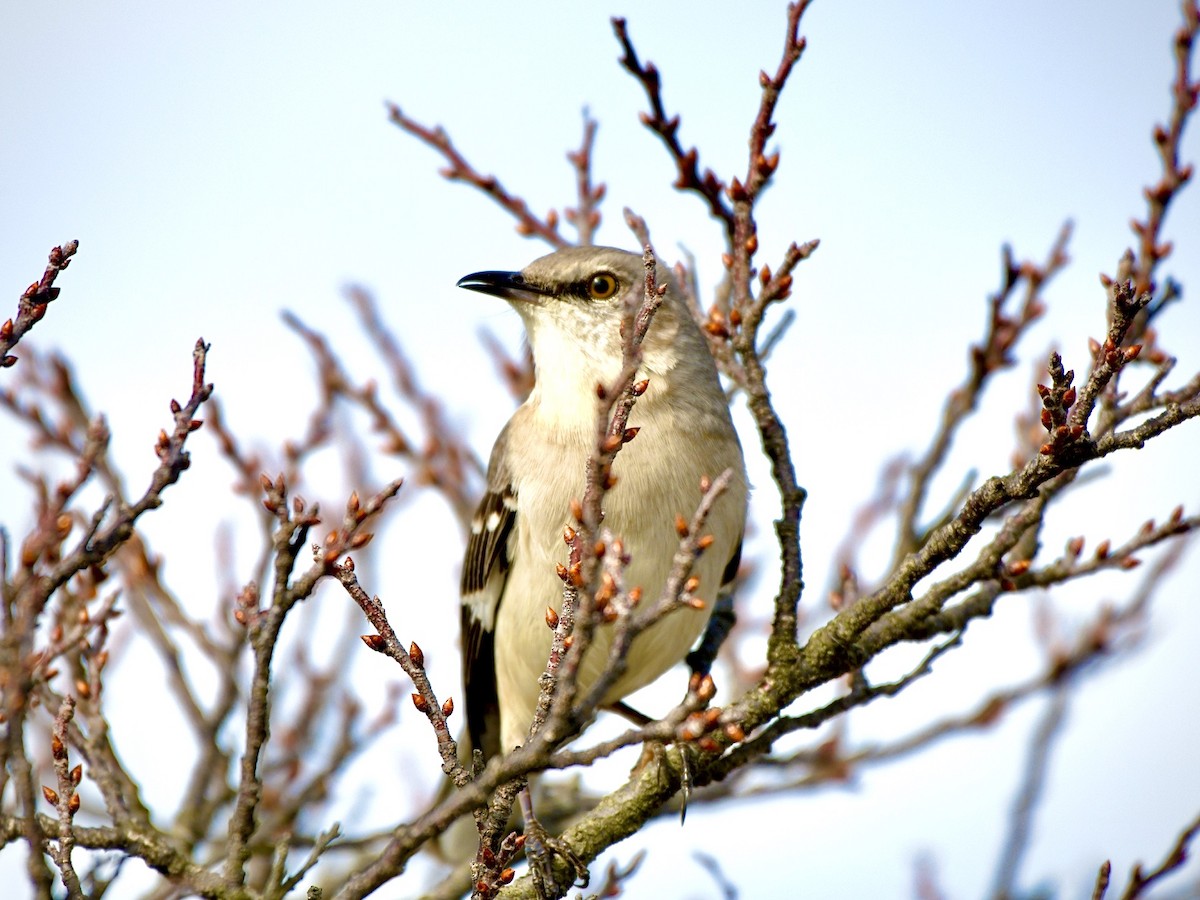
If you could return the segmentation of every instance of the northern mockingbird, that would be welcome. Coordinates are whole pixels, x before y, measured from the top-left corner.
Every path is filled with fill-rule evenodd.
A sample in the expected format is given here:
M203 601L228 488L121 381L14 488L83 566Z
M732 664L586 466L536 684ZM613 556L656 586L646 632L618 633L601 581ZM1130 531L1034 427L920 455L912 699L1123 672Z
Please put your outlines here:
M596 385L612 383L622 367L621 318L626 294L644 291L642 256L614 248L574 247L539 258L519 272L485 271L463 277L457 286L505 298L523 319L534 361L535 387L498 436L490 458L486 494L472 523L462 573L463 664L469 741L489 759L526 741L553 637L546 623L546 607L560 608L563 590L555 565L566 562L563 528L572 521L571 502L583 494L586 461L596 442ZM704 630L720 587L735 575L744 527L748 489L742 453L713 359L679 292L668 276L658 280L670 285L642 343L643 361L637 377L650 383L631 411L629 425L641 429L615 458L616 485L604 497L604 525L623 541L631 558L624 580L652 599L662 590L678 545L675 516L691 517L701 499L701 480L732 468L733 479L706 522L714 541L695 563L703 609L677 608L636 638L627 656L628 668L604 698L607 705L650 683L681 660ZM578 674L580 688L586 690L604 666L611 642L611 627L600 625Z

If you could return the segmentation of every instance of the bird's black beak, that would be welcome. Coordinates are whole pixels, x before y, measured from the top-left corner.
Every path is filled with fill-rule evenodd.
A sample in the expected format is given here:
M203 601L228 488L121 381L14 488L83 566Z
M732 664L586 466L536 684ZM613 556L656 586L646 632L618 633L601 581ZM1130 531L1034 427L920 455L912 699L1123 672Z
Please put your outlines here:
M476 291L510 300L520 300L528 302L534 302L549 292L527 282L520 272L496 271L481 271L463 277L457 283L458 287Z

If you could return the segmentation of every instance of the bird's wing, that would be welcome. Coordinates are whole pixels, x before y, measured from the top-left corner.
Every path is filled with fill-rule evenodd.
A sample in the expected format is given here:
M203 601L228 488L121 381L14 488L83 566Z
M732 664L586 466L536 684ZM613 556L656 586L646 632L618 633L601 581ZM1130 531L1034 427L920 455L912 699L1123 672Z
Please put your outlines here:
M463 676L468 733L472 747L481 750L485 760L500 753L500 725L495 662L495 622L511 564L511 545L514 541L517 509L516 492L502 454L494 451L488 472L488 488L472 521L462 570L461 589L462 606ZM503 433L497 443L497 451L505 438Z

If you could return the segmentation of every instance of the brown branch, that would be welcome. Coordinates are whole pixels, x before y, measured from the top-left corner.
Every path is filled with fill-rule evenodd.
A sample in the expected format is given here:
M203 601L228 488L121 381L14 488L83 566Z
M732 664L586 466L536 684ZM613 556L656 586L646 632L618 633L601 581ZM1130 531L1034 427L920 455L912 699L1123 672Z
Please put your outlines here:
M734 177L727 192L732 203L732 220L726 225L729 248L724 260L732 287L728 320L731 346L741 366L739 384L746 393L747 405L755 421L764 452L770 462L772 477L780 493L781 509L774 526L781 553L781 577L768 644L768 660L771 667L786 666L795 661L799 602L803 588L802 563L799 541L799 524L806 494L796 476L786 430L773 405L767 385L759 334L767 308L790 297L794 268L816 251L818 241L790 245L775 274L766 267L759 273L752 267L752 258L759 248L754 209L779 163L779 153L764 156L766 143L774 132L773 114L780 94L805 46L805 39L799 36L800 21L809 4L807 0L788 5L784 49L774 77L760 72L761 101L749 138L750 153L744 184ZM709 315L721 327L719 304ZM752 280L758 274L761 286L755 298Z
M283 476L273 482L263 475L264 505L275 515L278 524L273 537L275 552L275 578L270 605L265 609L242 608L240 620L247 626L254 659L247 701L244 748L240 761L235 803L227 828L223 879L226 887L237 890L244 884L257 811L262 798L263 787L258 762L269 737L273 660L282 624L295 605L310 596L321 578L337 574L338 560L348 552L360 549L372 538L363 525L379 513L401 488L401 480L393 481L362 504L355 493L349 502L340 527L328 533L311 566L296 578L292 577L298 555L306 541L309 530L320 522L318 507L308 508L300 497L293 498L291 516Z
M772 120L778 97L805 45L797 32L807 2L789 4L786 39L782 59L773 78L763 72L760 78L763 94L750 137L750 155L745 184L735 179L729 184L727 206L721 181L709 170L700 178L697 168L698 154L694 148L685 152L677 137L679 117L668 117L661 98L661 79L653 64L641 65L622 18L613 19L614 31L623 48L622 65L640 81L650 103L651 113L642 115L642 122L659 136L679 171L676 188L696 192L708 202L710 212L724 223L729 250L724 259L732 285L732 308L727 312L715 304L703 328L715 345L714 336L730 340L741 367L734 366L717 345L714 356L746 392L749 409L754 417L781 496L782 515L775 525L783 557L781 582L769 647L769 658L773 664L783 664L794 657L797 620L796 610L802 588L799 523L805 492L798 486L785 429L772 405L757 344L758 334L766 308L790 295L793 268L816 249L816 242L790 246L775 276L764 268L759 296L753 297L751 258L758 246L753 208L778 164L779 155L764 156L765 144L775 129Z
M615 16L611 21L614 32L622 47L621 65L640 82L649 102L651 111L639 114L641 122L659 137L675 164L679 174L674 184L678 190L695 192L705 201L712 216L722 221L728 238L732 242L734 229L733 214L723 195L724 184L711 169L705 169L703 176L698 173L698 149L693 147L685 151L677 136L680 120L679 115L668 117L661 97L661 77L653 63L648 62L643 66L629 37L625 18Z
M143 513L162 505L162 492L177 480L190 465L190 454L185 448L186 439L203 424L195 415L212 394L213 386L204 382L206 355L209 347L202 339L197 341L193 353L193 379L191 396L182 406L172 399L171 404L175 425L172 433L160 432L155 449L161 463L152 474L150 486L132 506L121 505L115 512L114 519L68 555L38 586L38 593L45 597L83 569L100 563L132 536L134 523Z
M542 753L577 733L591 718L603 693L616 679L604 679L614 666L623 670L623 658L612 659L596 683L602 683L600 694L593 688L585 700L577 704L577 674L609 600L628 603L628 598L601 596L602 578L609 578L610 593L617 594L614 578L619 578L624 563L612 564L622 554L612 535L601 531L603 498L613 483L612 468L618 452L637 432L626 427L631 410L649 382L634 382L642 359L641 344L667 288L657 286L655 256L648 244L644 249L645 282L641 297L629 291L622 314L622 369L609 385L597 385L596 442L586 464L584 495L574 512L575 527L567 529L568 565L559 569L564 586L560 610L551 621L553 636L545 670L539 679L539 694L526 745L533 744L543 748ZM499 836L509 817L513 801L525 786L523 774L492 797L481 833L481 851L496 853Z
M212 385L203 384L207 346L201 339L194 347L192 394L185 405L170 401L175 424L172 434L160 431L155 449L161 464L152 474L150 485L141 497L130 505L120 493L120 482L107 463L108 429L101 417L88 426L82 445L68 432L59 434L54 443L77 457L77 477L56 492L56 505L50 510L61 533L54 537L45 532L34 537L35 545L26 547L24 572L18 575L12 586L14 594L30 589L36 594L35 605L40 611L50 595L79 572L102 563L133 535L134 522L144 513L161 505L163 490L177 480L190 465L190 453L184 448L188 436L203 424L194 417L212 394ZM70 533L70 523L59 518L65 511L67 503L94 471L102 473L107 484L117 495L110 497L92 517L91 524L74 550L64 554L54 551L52 567L34 575L33 566L51 547L58 547ZM4 403L48 434L43 418L36 408L23 408L5 394ZM56 396L65 403L74 402L74 392L63 388ZM108 515L111 506L116 506L110 519Z
M583 115L584 131L580 149L567 153L567 158L575 170L577 190L577 206L564 209L564 217L577 231L577 245L587 246L594 244L594 235L601 222L601 215L598 208L606 193L606 186L602 183L593 185L591 180L592 150L597 127L597 123L585 108ZM649 241L640 241L643 246Z
M457 745L446 721L455 708L451 698L440 704L429 681L424 664L424 654L414 641L407 650L397 637L387 617L386 611L378 597L372 598L362 589L355 574L353 560L348 558L334 569L336 577L376 630L376 634L363 636L363 641L369 648L385 655L396 661L412 681L418 692L412 696L414 705L429 721L436 735L444 772L460 786L469 781L469 774L458 759Z
M748 407L756 423L764 453L770 461L772 477L779 491L781 503L780 516L774 524L781 553L780 585L775 600L775 608L768 648L768 659L772 666L785 664L794 658L797 636L797 609L803 589L803 570L799 539L799 525L806 493L798 482L785 427L774 407L766 382L766 372L756 345L767 293L766 287L757 304L751 304L753 312L742 317L742 326L732 338L732 344L745 372L744 388ZM815 250L816 243L812 242L801 247L792 244L784 267L793 267ZM778 293L777 299L783 300L787 293Z
M629 415L637 399L647 389L648 381L634 382L642 359L641 343L662 300L666 288L657 286L655 257L651 247L645 246L643 256L646 273L642 297L628 292L622 320L622 369L609 385L597 386L596 443L587 461L585 487L575 518L575 527L569 538L570 552L564 582L564 610L570 603L578 606L566 612L571 622L571 646L566 655L566 677L555 674L542 693L552 695L557 726L550 729L552 743L558 743L580 724L570 720L576 692L575 674L591 642L598 610L595 594L600 584L602 553L595 552L603 515L601 506L605 495L613 482L612 467L620 450L637 432L627 428ZM535 721L534 730L543 727Z
M625 671L627 654L635 638L674 609L702 602L693 593L698 585L691 580L693 565L705 549L704 528L716 502L727 489L735 473L727 468L713 481L701 484L702 497L673 556L672 566L657 601L649 605L635 601L628 591L619 590L610 604L616 622L607 664L599 677L595 680L582 704L583 709L589 714L598 707L604 695ZM609 540L605 560L615 582L619 549ZM708 684L702 688L703 679L696 679L689 689L689 694L711 694L711 677L706 676Z
M831 637L840 644L849 645L877 618L910 599L908 589L946 560L956 557L982 526L985 519L1013 501L1031 496L1019 514L1014 514L973 565L940 583L929 595L938 607L944 598L995 571L1002 555L1012 549L1025 531L1040 521L1043 509L1051 494L1072 479L1079 465L1121 449L1142 445L1148 438L1200 413L1200 401L1173 407L1129 431L1107 435L1096 443L1086 438L1083 426L1090 404L1126 361L1125 352L1116 350L1133 319L1135 300L1114 304L1116 311L1102 358L1093 371L1063 425L1057 424L1052 413L1045 425L1052 435L1037 458L1003 478L994 477L969 495L958 518L934 532L928 541L917 551L908 555L897 567L887 586L833 620ZM1045 389L1045 395L1065 413L1075 392L1069 385L1071 373L1063 373L1056 354L1051 367L1056 386ZM914 616L935 611L924 605L910 611ZM860 648L872 656L879 646ZM884 628L875 628L874 635L881 638ZM838 624L844 621L848 631Z
M789 688L781 689L787 681L840 660L833 670L815 674L811 682L802 676L800 683L818 684L858 667L887 644L886 640L868 651L865 643L855 641L854 631L841 631L840 626L855 618L855 613L862 605L861 601L817 632L804 648L802 660L798 666L777 669L777 680L768 679L760 684L757 689L733 704L738 720L746 725L747 730L757 727L798 695ZM970 513L970 518L949 523L930 544L935 545L950 534L956 534L955 541L969 537L977 526L962 527L982 514L984 509L996 509L1018 496L1031 491L1014 489L1016 485L1005 486L1003 479L993 479L968 500L964 516ZM637 796L649 802L662 796L657 787L651 792L644 786ZM1035 459L1023 476L1030 477L1041 465ZM913 612L912 622L924 621L926 617L906 607L904 613ZM1029 525L1017 524L1012 529L1018 536ZM634 802L626 791L619 793L624 803ZM1032 507L1030 515L1040 515L1040 510ZM1019 485L1022 473L1014 473L1014 477ZM702 761L701 766L706 768L713 763ZM978 610L973 615L985 615L986 611ZM599 820L593 820L589 826L594 828ZM637 791L636 787L629 785L629 791ZM722 760L735 759L728 754ZM670 790L670 778L664 790ZM612 795L608 800L613 801L618 795Z
M781 517L775 524L782 555L781 580L767 655L772 663L784 663L795 651L797 607L803 586L799 536L799 522L805 495L796 478L786 431L770 399L758 336L767 307L790 296L793 269L816 250L818 242L791 244L777 273L764 269L760 279L762 288L756 298L752 294L750 258L758 248L753 212L754 205L778 161L777 153L769 163L752 155L751 164L765 169L748 190L736 182L729 189L734 203L730 225L732 238L731 249L724 260L732 282L732 306L727 313L715 303L701 325L719 366L746 392L747 404L753 416L781 498ZM774 126L769 122L772 109L804 41L795 34L806 3L789 5L788 36L777 80L765 78L763 103L751 135L752 148L765 141ZM723 341L731 347L732 354L720 345ZM636 66L636 56L629 64Z
M1166 125L1156 125L1153 132L1154 142L1160 156L1161 174L1158 183L1144 190L1147 207L1145 220L1132 219L1131 226L1138 239L1139 249L1132 266L1133 294L1138 295L1156 293L1154 274L1159 263L1172 252L1171 242L1162 242L1161 233L1168 207L1195 172L1191 163L1181 165L1179 155L1184 128L1197 106L1200 82L1192 78L1191 67L1193 46L1200 31L1200 10L1194 0L1184 0L1182 7L1184 21L1175 34L1173 45L1175 68L1171 89L1172 103Z
M230 464L239 477L234 486L234 492L253 499L256 511L262 514L262 508L257 502L259 491L259 476L264 468L260 455L243 450L236 435L226 423L222 405L219 398L213 398L208 417L209 433L216 440L220 453Z
M285 897L300 884L306 874L315 866L322 856L334 843L341 835L340 826L335 823L332 827L320 834L314 842L311 851L298 869L290 876L278 879L276 897Z
M780 716L757 731L751 738L741 741L712 766L707 767L699 783L706 783L710 780L722 781L740 771L751 761L763 758L777 740L787 734L802 730L811 730L852 710L869 704L878 699L896 695L913 683L931 674L933 663L943 655L961 644L961 634L956 634L950 639L932 648L916 666L902 677L892 682L875 685L870 684L861 675L853 681L852 689L819 708L798 716ZM784 761L761 760L769 764L790 765L804 757L796 756ZM841 774L849 770L845 760L835 768ZM828 753L823 753L823 766L829 770ZM743 796L752 796L758 791L752 790L743 792Z
M920 546L926 534L918 527L917 520L923 514L930 482L944 464L953 440L967 418L977 407L984 388L991 376L1015 363L1012 353L1020 339L1046 310L1040 290L1067 265L1066 246L1073 228L1069 222L1063 226L1048 255L1046 262L1039 266L1031 262L1016 263L1008 246L1003 247L1002 285L989 299L989 317L984 337L978 344L971 347L969 372L963 382L948 394L939 425L928 448L911 469L909 489L900 507L896 541L891 569L905 556ZM1006 314L1005 306L1023 281L1025 285L1024 297L1015 315Z
M374 345L388 366L396 391L420 416L426 436L425 444L419 453L405 445L397 427L392 423L370 386L360 391L349 390L348 396L362 404L374 417L375 427L393 439L392 451L419 463L418 482L432 486L449 501L460 523L466 528L474 512L478 481L485 474L482 462L448 420L441 400L422 386L409 360L402 350L394 333L383 321L374 297L360 287L349 290L349 298L357 313L364 333Z
M517 232L523 236L540 238L556 249L569 246L569 242L559 233L557 212L551 210L543 220L531 213L525 201L507 191L495 176L480 174L454 146L445 130L440 125L430 128L405 115L397 105L388 103L389 120L438 152L449 164L439 172L448 181L463 181L473 186L491 198L517 220Z
M71 550L62 549L75 524L65 507L93 471L106 471L107 431L101 419L89 426L81 447L66 438L64 446L79 447L76 477L56 491L40 522L22 548L21 567L12 579L5 578L3 651L5 672L4 706L7 720L4 763L13 769L19 808L23 809L28 845L39 849L31 855L28 875L39 892L49 884L40 853L43 839L33 811L32 771L23 747L30 696L48 670L33 651L37 627L51 597L78 574L100 566L134 534L135 523L143 513L160 505L164 489L177 480L190 463L185 441L202 424L194 417L213 389L203 381L207 346L199 340L194 350L192 392L187 404L170 403L176 424L171 435L161 431L155 449L161 461L142 497L130 504L121 496L102 503ZM84 707L91 737L85 738L74 723L64 723L71 743L84 751L92 779L100 788L109 813L118 826L141 833L149 826L149 813L139 799L137 785L122 767L107 737L107 726L94 700ZM89 680L79 679L76 686L82 698L86 689L95 698L99 697L98 661ZM63 385L56 396L68 404L71 391ZM115 490L120 488L115 477L106 479Z
M845 779L854 766L867 762L880 762L914 752L932 742L960 730L985 727L997 721L1002 711L1017 701L1060 687L1066 679L1104 657L1111 657L1115 629L1120 625L1135 626L1142 621L1150 594L1162 584L1165 573L1180 561L1183 544L1177 543L1146 574L1128 605L1116 611L1104 610L1094 623L1082 629L1072 650L1053 652L1044 672L1028 682L986 698L975 711L937 723L895 744L865 748L847 756L831 757L829 749L823 748L812 762L820 768L812 776L801 781L780 785L777 790L791 790L827 782L830 778ZM716 764L703 766L699 784L711 777L721 779L722 787L715 791L710 787L700 797L707 801L728 795L738 779L729 777L748 773L747 763L785 733L802 728L813 728L848 710L882 696L893 696L914 680L928 674L932 661L958 643L957 638L933 649L923 662L902 679L885 685L869 686L860 680L853 691L821 709L804 716L777 720L748 740L725 752ZM763 760L774 765L790 765L810 759L811 754L800 752L788 760ZM603 818L589 817L587 824L580 823L581 834L588 834ZM576 762L567 753L555 755L564 765ZM739 797L751 796L764 791L755 788L735 794Z
M764 190L778 165L779 159L778 152L768 159L765 155L767 142L777 128L773 119L778 100L796 63L802 55L806 45L805 39L799 36L800 21L811 0L801 0L788 5L786 34L781 60L773 77L764 70L759 72L759 82L762 92L758 113L751 129L749 161L743 187L751 201ZM730 184L729 193L735 204L739 201L737 180Z
M188 885L188 890L202 896L214 897L221 896L222 886L218 877L180 854L168 840L157 834L124 827L77 826L73 828L76 847L95 850L118 851L127 856L139 859L172 883ZM6 842L22 836L22 823L19 817L0 816L0 836ZM53 833L57 827L57 820L43 814L37 814L36 825L44 833Z
M1134 295L1131 283L1111 283L1108 288L1110 297L1108 333L1103 343L1091 341L1092 364L1088 379L1078 392L1078 399L1064 425L1073 429L1085 429L1097 404L1111 384L1113 395L1116 390L1116 379L1125 366L1137 358L1141 349L1140 345L1122 346L1137 316L1149 303L1150 294ZM1104 434L1115 425L1115 402L1112 395L1092 429L1094 434Z
M439 401L420 386L397 342L379 318L373 299L363 291L352 291L351 298L367 333L391 369L397 391L417 412L426 431L421 445L409 437L380 397L374 381L355 384L324 334L310 327L288 311L284 313L284 322L304 339L316 362L321 389L321 400L312 417L308 438L299 446L313 449L325 441L332 429L331 416L336 400L342 398L370 415L373 430L384 437L384 451L412 463L418 483L433 487L447 499L462 526L466 528L473 513L474 479L482 472L482 465L466 444L448 424ZM299 447L292 454L297 461L301 452Z
M59 297L60 289L53 285L59 273L68 267L72 258L78 249L79 242L74 240L51 249L47 266L40 280L32 283L19 298L16 318L6 320L0 327L0 368L10 367L16 363L17 358L8 353L34 325L44 317L49 303Z
M1177 540L1146 569L1128 602L1118 609L1103 608L1093 621L1077 629L1077 636L1071 649L1049 646L1045 671L1022 683L996 692L983 699L972 711L942 719L892 743L866 746L832 760L824 748L816 760L808 750L780 759L761 757L764 764L786 767L809 761L821 768L816 774L771 788L739 792L736 796L753 796L759 793L775 793L825 783L832 775L844 779L849 771L867 763L882 763L914 753L951 734L992 726L1007 709L1028 698L1058 689L1066 680L1105 659L1113 659L1118 651L1135 649L1151 598L1182 558L1186 543ZM909 682L926 674L935 657L958 643L961 633L974 617L990 614L996 594L981 590L980 597L988 601L960 617L945 616L944 630L956 629L951 642L935 647L921 664L898 682L863 690L863 682L856 682L855 690L820 709L802 716L781 718L755 734L754 738L729 751L713 772L729 794L737 783L737 776L750 771L745 764L787 732L815 728L837 714L871 701L880 695L893 696ZM964 601L960 609L972 608L972 601ZM1131 633L1134 639L1121 642L1120 637ZM1068 554L1077 558L1079 550L1074 547ZM929 629L928 636L935 636L939 630ZM1150 534L1145 527L1138 536Z
M74 714L76 702L73 697L65 697L62 702L55 719L51 743L51 752L58 785L57 791L43 786L43 794L46 800L57 808L58 816L57 841L51 843L51 855L60 871L63 884L70 898L83 897L83 892L70 855L75 846L74 829L74 817L80 806L80 800L77 789L82 773L82 767L73 770L69 767L67 726Z
M504 821L508 810L497 808L496 792L501 788L511 804L513 785L533 771L546 768L556 747L591 718L604 687L593 687L581 703L576 701L575 671L590 642L590 634L607 608L596 600L605 553L620 555L612 541L605 541L598 558L595 539L584 540L585 519L599 525L599 506L606 488L606 472L626 438L627 414L640 392L631 380L636 376L639 345L661 296L653 276L653 257L647 248L647 284L640 303L626 310L625 345L626 370L604 389L597 421L597 444L590 461L585 501L580 503L570 541L573 551L565 576L564 609L555 625L562 630L565 616L575 615L569 651L562 634L548 664L547 693L538 699L551 710L544 720L535 720L530 739L513 752L492 760L484 771L414 823L400 828L376 861L347 881L338 897L361 897L394 875L424 842L469 810L490 804L489 816ZM710 485L682 553L693 559L701 546L702 525L708 509L725 485L722 479ZM627 641L670 609L666 596L655 608L637 611L623 626L618 612L618 629ZM686 574L672 579L673 602L688 602ZM685 701L694 704L711 698L711 680L696 689L699 698ZM621 608L632 608L627 595L619 599L615 594L608 601ZM584 576L585 561L590 561L592 574Z

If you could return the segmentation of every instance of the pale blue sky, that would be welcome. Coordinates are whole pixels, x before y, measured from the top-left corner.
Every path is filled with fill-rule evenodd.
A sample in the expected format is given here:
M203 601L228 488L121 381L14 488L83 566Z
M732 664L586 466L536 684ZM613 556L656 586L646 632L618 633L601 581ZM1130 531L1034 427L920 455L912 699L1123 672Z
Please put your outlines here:
M562 155L577 144L584 105L600 120L595 173L609 185L601 242L632 246L619 214L625 204L647 217L661 257L691 248L711 288L721 236L698 202L670 190L671 163L637 122L641 88L620 70L608 16L626 14L639 52L662 69L666 103L683 117L681 138L722 174L741 172L760 68L774 68L782 45L783 3L657 3L626 10L594 4L260 3L47 5L21 1L0 8L0 270L11 308L54 244L77 237L82 247L33 343L69 353L87 394L108 413L117 457L133 486L144 483L169 398L184 393L195 338L211 341L210 372L234 427L267 446L300 431L310 405L307 354L278 318L283 307L336 332L346 322L343 351L359 347L341 291L350 282L374 289L427 382L445 385L453 411L483 455L511 408L473 334L485 326L517 345L518 321L492 299L454 289L456 278L477 269L518 268L545 249L514 234L510 220L481 197L438 179L439 158L386 122L385 99L425 122L445 124L467 157L542 210L573 201L573 176ZM1105 309L1096 274L1113 271L1157 164L1148 132L1167 110L1173 2L817 2L804 18L809 47L778 109L781 171L759 217L766 260L791 241L820 237L823 246L796 278L797 324L772 365L774 385L811 497L803 524L810 605L820 604L832 551L885 455L921 444L984 321L984 298L997 284L1001 242L1040 261L1065 218L1075 219L1074 264L1049 291L1050 312L1027 342L1020 369L1002 378L956 451L947 494L967 467L1000 471L1011 453L1011 411L1025 406L1031 361L1054 344L1082 371L1087 337L1102 333ZM780 875L763 846L787 840L791 879L808 897L911 896L913 858L931 855L951 896L979 896L989 884L1034 713L1029 706L988 734L948 742L926 757L866 776L857 788L691 815L686 829L661 824L632 897L675 895L682 876L690 898L719 895L689 854L696 848L718 856L744 897L772 896ZM1056 757L1024 884L1055 883L1064 898L1086 895L1095 866L1109 855L1122 875L1135 858L1156 860L1200 804L1197 746L1196 561L1157 606L1146 648L1129 668L1097 676L1083 689ZM973 627L968 647L908 699L871 711L851 728L857 739L909 733L937 712L967 709L989 683L1010 683L1031 672L1029 599L1009 598L994 620ZM1115 466L1113 486L1049 528L1048 545L1085 528L1090 541L1121 536L1180 501L1198 503L1200 428L1192 422L1167 441ZM380 567L378 593L413 590L411 560L423 560L417 588L440 615L413 622L451 680L458 534L441 505L429 500L387 533L405 553ZM211 607L209 539L187 545L195 525L181 510L219 498L232 476L201 434L190 473L149 527L194 610ZM1177 249L1164 270L1183 281L1186 299L1162 323L1182 374L1200 369L1200 200L1192 189L1172 211L1167 230ZM8 423L0 425L0 521L16 532L24 523L23 487L10 475L25 449ZM1073 620L1130 583L1114 579L1083 587L1063 604ZM774 497L760 465L755 516L767 536ZM432 744L398 752L436 771ZM205 529L230 515L218 506L198 514ZM130 745L125 756L153 764L151 749ZM1200 156L1195 127L1184 143L1188 159ZM623 861L645 842L640 837L616 848ZM150 777L170 796L172 776Z

